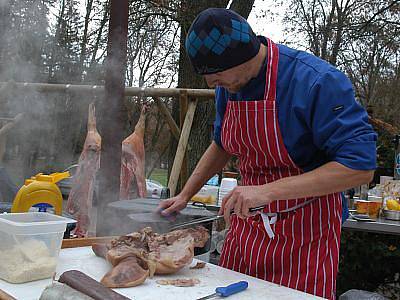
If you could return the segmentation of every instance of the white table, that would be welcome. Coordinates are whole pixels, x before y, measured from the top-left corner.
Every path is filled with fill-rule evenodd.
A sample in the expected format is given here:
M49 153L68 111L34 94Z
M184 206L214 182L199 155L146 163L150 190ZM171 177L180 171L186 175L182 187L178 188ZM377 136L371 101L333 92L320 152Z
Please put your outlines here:
M131 288L117 289L118 292L132 299L145 300L155 300L159 299L166 300L181 300L188 299L193 300L213 293L216 287L223 286L242 280L248 281L249 285L248 289L238 294L230 296L228 300L249 299L274 299L285 300L294 299L298 300L315 299L322 299L317 297L295 290L245 275L226 269L208 263L204 269L191 270L187 267L181 270L176 274L168 276L156 276L152 279L147 279L144 284ZM110 265L103 259L95 256L90 247L61 249L59 261L57 268L57 278L65 271L73 269L79 270L98 280L110 269ZM37 300L45 287L51 283L51 279L47 279L29 283L21 284L10 284L4 281L0 280L0 288L19 300ZM193 287L185 287L163 286L156 283L157 280L167 278L171 279L178 278L198 278L201 282ZM192 265L196 264L197 260L194 260Z

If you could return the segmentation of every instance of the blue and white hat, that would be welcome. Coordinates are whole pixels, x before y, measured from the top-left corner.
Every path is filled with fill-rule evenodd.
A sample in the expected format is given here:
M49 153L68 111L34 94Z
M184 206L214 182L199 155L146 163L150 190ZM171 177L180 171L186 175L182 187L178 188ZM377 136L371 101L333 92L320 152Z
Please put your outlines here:
M260 42L245 19L235 12L231 10L222 8L210 8L201 12L192 23L186 38L186 51L196 72L202 75L220 72L241 64L251 59L258 53L260 46Z

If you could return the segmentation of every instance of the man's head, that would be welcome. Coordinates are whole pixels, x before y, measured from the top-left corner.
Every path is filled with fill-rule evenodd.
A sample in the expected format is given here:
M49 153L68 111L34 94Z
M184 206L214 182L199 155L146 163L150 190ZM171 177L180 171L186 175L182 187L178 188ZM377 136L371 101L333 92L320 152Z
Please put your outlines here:
M260 50L260 42L245 19L233 11L221 8L210 8L200 13L193 22L189 30L186 40L186 50L193 66L197 73L204 76L209 86L221 85L225 87L232 92L236 92L238 88L244 85L242 81L245 79L248 68L246 64L252 61L256 57ZM245 80L247 82L251 77Z

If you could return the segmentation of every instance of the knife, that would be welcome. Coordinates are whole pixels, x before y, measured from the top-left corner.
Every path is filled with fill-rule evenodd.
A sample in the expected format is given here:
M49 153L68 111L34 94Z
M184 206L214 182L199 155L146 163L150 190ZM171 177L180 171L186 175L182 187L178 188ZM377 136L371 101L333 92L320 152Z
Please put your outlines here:
M248 286L248 282L246 281L239 281L239 282L231 284L225 287L218 287L215 289L215 293L198 299L196 300L203 300L210 299L218 297L227 297L234 294L245 290Z
M175 230L183 227L195 225L211 221L218 220L225 217L223 216L225 215L217 215L213 216L209 216L201 218L196 219L191 221L176 225L171 228L171 230ZM263 205L265 206L261 206L249 209L249 212L255 212L261 210L262 210L267 206ZM231 214L235 214L234 209L233 211L232 209Z

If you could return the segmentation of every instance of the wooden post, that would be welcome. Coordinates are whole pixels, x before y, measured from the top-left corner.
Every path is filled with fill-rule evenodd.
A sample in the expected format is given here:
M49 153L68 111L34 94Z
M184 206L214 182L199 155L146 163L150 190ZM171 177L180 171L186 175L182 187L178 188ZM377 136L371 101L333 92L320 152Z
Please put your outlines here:
M184 124L185 118L188 108L188 98L187 91L182 91L180 95L179 101L180 103L180 127L182 131L182 129ZM179 190L181 190L186 182L188 178L188 163L187 158L188 154L185 148L184 156L180 173L180 186Z
M189 102L187 112L185 118L184 124L182 130L178 145L177 150L172 168L168 186L170 190L171 197L175 195L178 181L180 172L183 162L185 154L190 132L192 126L194 115L197 105L198 100L194 99Z
M181 131L175 122L171 114L165 104L157 97L153 97L153 98L155 101L158 108L164 116L169 127L173 136L178 142L180 138ZM188 151L189 150L191 150L191 147L189 143L187 146Z
M157 106L160 111L164 116L173 136L175 137L178 142L180 137L181 132L179 128L172 117L168 109L162 101L157 97L153 97L153 98L155 101Z

